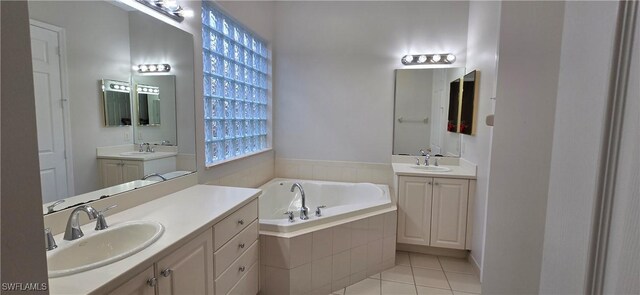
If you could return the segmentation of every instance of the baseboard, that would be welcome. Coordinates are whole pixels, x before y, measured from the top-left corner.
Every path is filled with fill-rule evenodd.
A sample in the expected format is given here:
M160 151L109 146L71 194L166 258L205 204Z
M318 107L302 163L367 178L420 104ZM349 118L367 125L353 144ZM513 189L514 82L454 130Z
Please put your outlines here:
M475 272L478 276L481 282L482 282L482 275L479 264L473 256L474 255L468 255L467 259L473 267Z
M441 256L445 256L457 258L467 258L470 251L466 250L450 249L434 247L418 245L404 244L398 243L395 248L400 251L412 252L432 255Z

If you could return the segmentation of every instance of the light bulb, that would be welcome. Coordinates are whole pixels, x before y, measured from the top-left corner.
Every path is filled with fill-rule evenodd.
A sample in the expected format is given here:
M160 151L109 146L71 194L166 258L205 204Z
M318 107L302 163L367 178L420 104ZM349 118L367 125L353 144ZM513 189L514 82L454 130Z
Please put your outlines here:
M154 93L158 93L160 91L158 89L154 89Z
M159 64L158 66L157 64L157 70L159 71L163 71L165 70L165 66L163 64Z
M140 68L136 65L132 66L132 68L134 71L138 71L139 69Z
M454 62L456 58L456 56L452 54L448 54L446 57L446 60L449 62Z
M194 11L192 10L182 10L180 13L181 16L186 17L193 17L194 15Z
M125 89L126 91L130 91L130 87L126 86Z
M155 72L157 69L156 65L150 65L149 67L149 71Z
M141 72L146 72L148 69L149 68L145 65L141 65L140 64L139 69Z
M162 2L162 6L169 10L173 12L180 10L180 6L177 2L176 0L165 0Z
M438 62L441 60L441 56L438 54L436 54L432 56L432 61L437 63Z
M403 59L405 63L409 64L410 63L413 61L413 56L411 55L405 55Z
M141 90L143 89L138 87L137 90L139 92L143 91Z
M426 62L427 58L428 57L424 55L420 55L418 58L418 63L422 63Z

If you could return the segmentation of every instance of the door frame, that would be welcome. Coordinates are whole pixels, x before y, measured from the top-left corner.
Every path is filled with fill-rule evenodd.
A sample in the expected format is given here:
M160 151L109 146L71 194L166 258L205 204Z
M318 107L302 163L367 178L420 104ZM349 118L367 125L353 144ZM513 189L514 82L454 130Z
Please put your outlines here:
M63 115L63 129L64 137L67 187L68 197L74 196L75 194L74 186L73 161L71 130L69 94L66 47L66 29L29 18L30 26L34 26L49 30L57 33L58 39L58 53L60 61L60 66L61 100Z

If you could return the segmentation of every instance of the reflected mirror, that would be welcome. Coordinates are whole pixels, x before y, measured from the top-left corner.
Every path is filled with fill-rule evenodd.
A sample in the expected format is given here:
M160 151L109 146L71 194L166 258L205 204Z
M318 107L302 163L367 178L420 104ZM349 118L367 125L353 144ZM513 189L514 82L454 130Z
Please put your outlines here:
M138 84L136 86L136 91L138 115L138 126L160 126L160 100L160 92L159 87L150 85Z
M193 35L115 1L28 1L31 23L31 38L40 168L44 213L49 212L49 206L60 200L65 202L51 208L56 211L162 181L160 177L144 177L156 173L169 180L196 171L195 149L194 64ZM167 73L140 74L131 70L136 64L171 64L171 71ZM145 85L158 91L137 92L137 85Z
M460 119L460 133L470 135L474 135L476 127L475 120L477 113L477 105L476 101L477 93L477 71L474 70L464 76L463 83L463 89L461 102Z
M128 82L109 80L102 80L102 91L104 106L104 112L105 126L127 126L131 125L131 102L130 93L131 89Z
M393 155L416 155L420 149L430 149L433 156L438 155L456 157L460 157L460 135L448 131L449 119L449 101L451 92L457 98L459 93L450 82L460 78L464 75L464 68L434 68L430 69L399 69L395 71L395 90Z

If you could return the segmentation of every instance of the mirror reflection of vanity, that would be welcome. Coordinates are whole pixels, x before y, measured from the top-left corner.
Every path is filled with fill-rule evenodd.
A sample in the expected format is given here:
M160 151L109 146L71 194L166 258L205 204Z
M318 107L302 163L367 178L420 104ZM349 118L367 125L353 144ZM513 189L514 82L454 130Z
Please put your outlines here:
M194 78L193 36L159 20L115 2L91 1L64 2L29 1L33 62L39 149L44 210L56 200L67 200L55 207L55 211L101 198L196 171L195 151ZM132 70L134 65L155 63L172 65L169 73L142 73ZM163 176L141 179L150 174Z
M450 107L450 94L458 101L460 89L452 89L450 82L463 77L465 68L432 68L422 69L399 69L395 71L395 94L393 155L418 155L420 149L431 150L431 154L454 157L460 157L460 134L448 131ZM457 114L458 110L452 110Z

